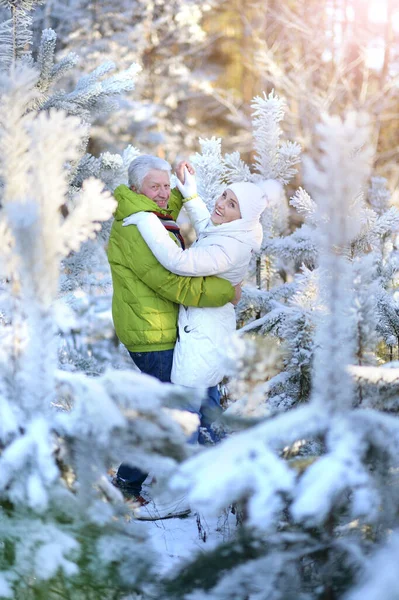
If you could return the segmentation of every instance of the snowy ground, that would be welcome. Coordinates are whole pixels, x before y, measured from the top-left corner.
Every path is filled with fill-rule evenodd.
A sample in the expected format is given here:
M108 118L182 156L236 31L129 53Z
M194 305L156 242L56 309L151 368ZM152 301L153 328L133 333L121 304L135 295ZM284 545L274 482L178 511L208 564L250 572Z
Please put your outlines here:
M235 529L235 517L230 511L223 514L217 519L205 519L203 515L193 512L188 517L141 522L148 531L155 549L159 555L159 573L163 575L198 552L207 551L227 539Z

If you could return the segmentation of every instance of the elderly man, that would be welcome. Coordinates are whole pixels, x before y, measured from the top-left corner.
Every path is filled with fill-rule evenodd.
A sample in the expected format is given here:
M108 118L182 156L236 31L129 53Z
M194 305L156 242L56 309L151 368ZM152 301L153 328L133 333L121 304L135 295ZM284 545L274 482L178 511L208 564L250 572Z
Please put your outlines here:
M128 172L129 186L121 185L114 192L118 204L108 246L108 254L113 280L113 297L112 310L115 329L118 337L128 350L133 361L141 371L169 383L177 331L178 305L205 307L220 306L236 300L239 292L226 280L215 277L184 277L173 274L162 267L147 246L136 227L123 227L123 218L140 211L150 211L156 214L177 244L184 247L184 242L175 221L183 203L180 192L170 189L170 165L162 159L148 155L142 155L131 162ZM143 504L145 500L141 496L141 486L147 474L123 463L119 468L114 483L126 494Z

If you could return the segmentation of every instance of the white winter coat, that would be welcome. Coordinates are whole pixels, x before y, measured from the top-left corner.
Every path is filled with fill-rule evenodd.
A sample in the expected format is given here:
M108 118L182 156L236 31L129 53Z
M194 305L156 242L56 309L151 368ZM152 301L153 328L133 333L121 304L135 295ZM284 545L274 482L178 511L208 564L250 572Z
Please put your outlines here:
M147 213L145 218L138 222L139 229L145 240L160 263L167 269L176 274L186 276L199 276L216 275L229 280L234 286L242 281L247 271L252 252L259 251L262 238L262 230L260 224L239 219L226 224L214 225L210 220L210 214L202 200L198 197L184 204L199 239L185 252L174 243L161 223L155 216ZM208 308L188 307L180 306L178 325L178 339L175 347L171 379L173 383L193 387L208 387L218 384L225 375L221 351L228 345L229 339L236 327L235 313L233 304L229 303L221 307Z

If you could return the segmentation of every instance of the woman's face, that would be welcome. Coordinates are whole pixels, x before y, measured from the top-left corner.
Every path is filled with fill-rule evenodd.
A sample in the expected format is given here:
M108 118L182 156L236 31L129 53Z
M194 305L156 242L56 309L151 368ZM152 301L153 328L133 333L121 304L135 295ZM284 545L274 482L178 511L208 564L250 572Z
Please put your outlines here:
M221 224L230 222L241 218L241 214L238 201L236 196L231 190L227 188L223 193L217 200L213 211L211 215L211 219L213 224Z

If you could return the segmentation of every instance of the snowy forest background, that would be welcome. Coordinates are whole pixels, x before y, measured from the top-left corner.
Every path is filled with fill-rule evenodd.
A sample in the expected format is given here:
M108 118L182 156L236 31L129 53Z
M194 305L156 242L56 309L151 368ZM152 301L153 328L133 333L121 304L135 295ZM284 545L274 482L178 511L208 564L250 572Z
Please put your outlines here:
M399 597L396 574L399 551L399 420L398 179L399 1L359 0L234 1L158 0L0 0L0 598L37 599L333 600L394 600ZM224 357L232 375L223 387L226 412L218 427L226 436L220 444L193 450L185 442L186 417L178 408L185 391L138 373L114 336L111 315L111 281L105 251L115 203L111 191L127 179L127 166L135 155L150 152L173 162L191 156L198 175L201 195L210 206L226 182L272 178L278 180L263 220L264 246L250 269L237 312L239 335ZM191 517L159 525L136 522L110 480L110 471L131 456L155 476L163 493L187 493L194 510Z

